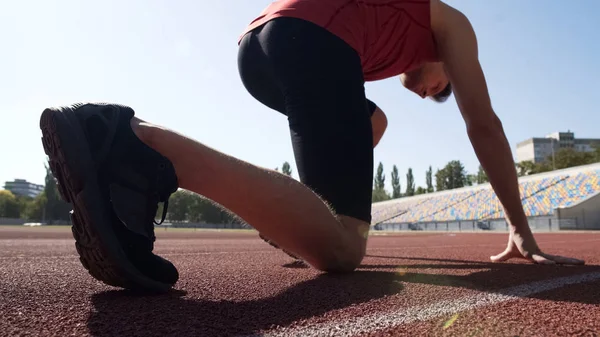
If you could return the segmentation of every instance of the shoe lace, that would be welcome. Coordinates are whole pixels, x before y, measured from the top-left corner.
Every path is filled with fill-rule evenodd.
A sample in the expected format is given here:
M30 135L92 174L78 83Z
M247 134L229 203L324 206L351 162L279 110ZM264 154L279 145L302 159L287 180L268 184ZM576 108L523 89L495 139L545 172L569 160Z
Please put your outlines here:
M162 189L164 192L164 187L161 180L162 173L166 167L163 162L158 165L158 173L156 176L156 180L157 192L158 200L163 202L163 206L161 218L160 222L156 222L156 220L154 217L152 227L154 224L158 225L162 225L165 220L167 215L169 202L170 194L169 192L165 192L161 193ZM156 215L156 209L154 213Z
M169 202L168 198L163 204L163 207L162 214L160 222L156 222L156 219L153 220L153 223L157 225L163 225L161 224L165 221L168 209L168 200Z

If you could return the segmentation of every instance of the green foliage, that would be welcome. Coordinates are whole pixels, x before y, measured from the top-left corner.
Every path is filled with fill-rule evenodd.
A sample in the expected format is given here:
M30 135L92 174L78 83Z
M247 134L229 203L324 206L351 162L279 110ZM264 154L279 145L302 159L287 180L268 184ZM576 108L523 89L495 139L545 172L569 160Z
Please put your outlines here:
M43 208L42 220L70 220L70 212L72 208L70 204L62 200L59 193L56 179L54 177L50 169L49 165L45 165L46 170L45 185L43 193L45 197L45 204Z
M483 184L489 182L487 175L485 171L481 165L480 164L478 170L477 174L469 174L467 177L467 182L469 186Z
M392 193L392 197L393 199L400 198L401 196L401 186L399 176L398 169L396 165L393 165L392 173L391 173Z
M48 166L46 164L46 183L43 192L35 198L17 197L8 191L0 191L0 217L22 218L34 221L68 220L71 206L60 199L57 184ZM168 207L167 221L178 222L202 222L218 224L223 223L243 223L243 221L223 207L195 193L180 189L171 196ZM164 205L160 203L156 215L157 221L162 215Z
M535 163L531 161L524 161L516 164L517 172L519 176L523 176L541 173L584 165L600 162L600 147L596 146L593 152L580 152L570 148L564 148L560 149L554 153L554 156L551 155L547 157L545 161L539 163Z
M9 191L0 190L0 217L23 218L34 221L68 220L71 206L60 198L56 181L52 175L48 165L45 165L46 169L45 187L42 193L35 198L16 196ZM197 194L184 190L179 190L170 197L167 220L174 222L240 223L244 221L222 206ZM596 146L593 152L578 152L568 148L561 149L554 153L554 157L550 156L542 163L523 162L516 164L517 171L520 176L600 162L600 146ZM480 164L477 174L468 174L460 161L454 160L446 164L444 168L437 170L435 174L436 183L435 190L440 191L478 184L483 184L489 181L486 173ZM383 162L377 165L372 194L373 202L383 201L402 197L398 168L394 165L391 174L392 195L385 190L385 178ZM426 173L426 187L415 187L414 177L411 167L407 173L406 196L417 195L434 192L433 177L433 170L430 165ZM284 162L281 168L281 173L292 176L291 166L288 162ZM163 204L158 206L157 219L162 215ZM274 170L279 171L279 167Z
M372 195L372 202L377 202L389 200L391 199L391 196L383 189L374 189Z
M20 206L17 197L7 190L0 190L0 217L13 218L20 218Z
M290 164L287 161L283 163L282 168L282 173L286 175L291 176L292 174L292 172Z
M427 193L431 193L434 192L434 189L432 181L433 181L432 176L432 168L430 165L429 168L426 172L426 191Z
M481 165L479 165L478 172L476 176L476 182L477 184L481 184L489 182L489 180L487 176L487 174Z
M36 221L43 221L64 220L68 221L70 218L71 205L62 200L59 193L57 183L47 163L45 166L46 170L45 185L44 190L35 198L20 196L15 196L8 191L0 191L0 217L17 218L21 218Z
M384 190L385 186L385 176L384 171L383 164L380 162L378 166L376 175L374 181L374 189L377 190Z
M47 200L45 192L43 192L35 198L30 200L26 205L22 214L21 213L21 218L28 219L34 221L42 221L46 219L44 212L46 208Z
M228 223L239 223L244 222L225 208L218 204L191 191L180 189L172 195L169 201L167 220L173 222L200 222L216 224ZM158 209L157 216L160 216L162 210Z
M407 177L406 196L413 196L415 193L415 185L414 178L412 170L412 168L409 168L407 173Z
M462 163L457 160L453 160L446 165L442 170L438 169L436 173L436 190L438 191L449 190L466 186L468 186L469 182L468 176Z
M374 188L372 194L372 202L376 202L383 201L391 199L391 196L385 190L385 177L383 165L380 161L377 170L376 175L374 179Z

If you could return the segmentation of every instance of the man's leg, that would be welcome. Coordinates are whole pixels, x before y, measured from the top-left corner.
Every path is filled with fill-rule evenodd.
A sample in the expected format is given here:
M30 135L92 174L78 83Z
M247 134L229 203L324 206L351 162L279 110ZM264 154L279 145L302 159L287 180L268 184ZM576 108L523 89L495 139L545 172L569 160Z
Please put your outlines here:
M133 118L131 125L136 135L145 143L166 157L173 163L181 187L204 196L226 207L264 235L285 249L297 255L316 268L325 271L351 271L358 266L363 257L369 223L346 216L335 216L324 201L308 187L292 178L269 169L259 167L227 155L173 131Z
M74 235L82 263L93 276L109 284L130 288L166 289L176 282L178 275L172 264L152 253L155 238L153 224L158 202L167 200L178 186L193 191L219 203L238 215L263 235L320 270L329 271L350 271L357 267L364 255L370 219L372 177L372 133L363 84L360 60L351 48L321 28L307 23L277 28L282 21L269 25L261 49L268 61L266 65L278 86L289 122L297 165L302 183L282 174L236 159L170 130L136 119L131 108L109 104L86 104L47 109L39 120L45 149L64 198L73 204Z
M282 18L271 21L242 38L238 60L241 79L250 94L265 105L286 115L288 119L297 168L301 182L308 187L328 204L336 218L344 218L346 223L358 223L352 230L363 237L367 236L370 219L373 165L372 134L370 119L371 110L366 101L360 59L354 50L341 40L324 29L306 21L290 18ZM261 235L270 244L281 248L290 255L283 243L261 231ZM353 248L362 259L366 239ZM338 242L323 240L325 244L335 246Z
M40 119L44 147L63 199L73 205L72 222L76 246L81 262L93 277L110 285L136 290L165 291L174 285L179 276L173 264L152 252L155 240L154 220L159 202L168 202L169 196L180 187L196 192L225 206L266 236L320 270L329 271L350 271L357 267L363 257L365 237L369 224L346 216L335 216L327 205L307 186L285 175L244 162L214 150L200 143L169 130L137 120L132 109L114 104L88 104L45 109Z

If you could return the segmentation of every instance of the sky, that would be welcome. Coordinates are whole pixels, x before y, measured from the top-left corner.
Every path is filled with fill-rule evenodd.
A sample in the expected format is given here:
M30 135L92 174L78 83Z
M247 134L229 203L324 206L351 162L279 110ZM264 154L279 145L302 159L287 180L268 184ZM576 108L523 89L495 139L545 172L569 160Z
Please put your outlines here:
M84 101L102 101L131 105L140 118L178 131L220 151L259 166L275 168L288 161L297 176L286 117L256 102L245 90L240 80L237 67L237 40L244 28L271 1L113 0L96 1L64 0L22 0L0 2L0 159L0 184L20 177L43 185L45 156L40 139L39 118L44 108ZM453 0L447 2L468 16L478 36L480 57L490 91L493 106L502 121L514 155L517 142L557 131L574 131L576 137L600 138L600 111L597 106L600 86L600 22L597 18L600 2L596 0L562 1L532 0ZM452 160L461 160L469 173L476 173L479 164L466 134L464 124L453 98L441 105L421 98L403 88L397 77L366 84L367 95L387 114L389 124L385 135L375 150L375 163L383 162L389 190L392 165L397 165L404 190L407 169L412 167L417 185L425 186L425 172L431 164L434 171Z

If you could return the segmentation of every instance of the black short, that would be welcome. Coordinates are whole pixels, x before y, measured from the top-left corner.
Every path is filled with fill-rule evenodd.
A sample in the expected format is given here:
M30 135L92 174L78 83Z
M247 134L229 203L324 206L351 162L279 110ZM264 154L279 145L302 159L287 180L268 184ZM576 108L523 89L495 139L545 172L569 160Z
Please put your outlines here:
M373 139L371 117L376 105L365 97L364 81L360 59L357 53L342 40L321 27L303 20L291 18L279 18L268 22L245 35L240 44L238 63L241 80L251 95L267 106L286 115L288 119L297 169L301 181L324 199L337 214L349 216L370 222L371 216L373 170Z

